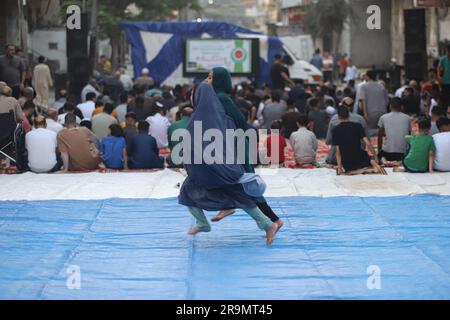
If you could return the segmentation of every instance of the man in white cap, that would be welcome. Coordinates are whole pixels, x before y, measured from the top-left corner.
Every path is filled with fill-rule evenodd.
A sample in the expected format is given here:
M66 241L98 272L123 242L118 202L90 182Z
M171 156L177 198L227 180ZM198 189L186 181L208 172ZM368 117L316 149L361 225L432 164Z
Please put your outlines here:
M141 87L145 88L145 92L146 91L154 85L154 81L150 76L150 72L148 68L144 68L143 70L142 68L141 76L136 79L135 81L135 85Z
M163 104L159 102L156 102L155 105L156 112L154 116L151 116L146 119L150 126L149 130L149 134L155 138L159 149L163 148L167 148L169 144L168 137L168 130L170 126L170 123L166 116L167 111Z

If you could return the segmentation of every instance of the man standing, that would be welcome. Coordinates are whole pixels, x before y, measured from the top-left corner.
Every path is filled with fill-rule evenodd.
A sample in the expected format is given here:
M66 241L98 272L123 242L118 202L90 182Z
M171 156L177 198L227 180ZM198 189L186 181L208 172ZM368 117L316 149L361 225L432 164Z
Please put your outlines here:
M18 56L21 60L24 66L25 77L25 81L24 82L25 86L32 86L32 71L30 65L26 56L22 49L20 47L16 47L16 56Z
M346 68L345 72L345 76L344 81L348 83L352 82L354 84L356 81L358 77L359 72L357 67L356 67L351 59L348 60L348 65Z
M321 56L321 51L320 49L316 49L315 53L310 62L313 65L320 71L322 71L323 67L323 60Z
M283 91L285 88L287 82L291 87L295 86L294 82L289 78L287 68L283 65L282 60L282 58L280 54L276 54L275 57L275 61L271 68L270 72L271 76L272 84L272 90L277 91Z
M123 85L121 81L120 82L121 73L117 70L112 76L110 72L106 70L104 75L106 76L98 83L103 87L103 91L104 95L108 95L112 101L116 104L118 104L120 100L120 96L124 91Z
M50 69L46 63L45 65L45 59L42 55L38 59L38 65L34 68L33 75L33 82L36 93L36 100L38 104L43 105L49 107L49 90L53 85L53 81L51 75Z
M26 71L23 62L20 58L15 55L15 46L11 44L5 46L5 55L0 56L0 81L6 82L8 86L12 89L12 96L17 99L19 99L21 91L24 89L25 85Z
M378 123L381 116L387 113L387 108L389 100L387 92L383 85L382 85L376 81L376 74L373 70L367 71L368 82L360 87L359 91L359 95L361 103L361 107L363 115L368 125L369 131L369 135L373 136L377 135L378 131Z
M339 73L340 79L343 83L345 78L347 68L349 65L348 55L345 53L341 58L339 61Z
M154 81L153 78L150 77L150 72L148 68L143 68L141 74L141 76L136 79L134 84L139 87L143 89L144 93L145 92L151 87L154 85Z
M440 59L439 68L439 73L438 71L440 81L442 85L442 100L443 104L442 104L447 113L449 113L450 109L450 44L448 44L447 47L447 55L443 57Z
M323 69L324 82L328 82L333 83L333 78L334 62L333 58L328 51L324 51L322 60L323 60Z

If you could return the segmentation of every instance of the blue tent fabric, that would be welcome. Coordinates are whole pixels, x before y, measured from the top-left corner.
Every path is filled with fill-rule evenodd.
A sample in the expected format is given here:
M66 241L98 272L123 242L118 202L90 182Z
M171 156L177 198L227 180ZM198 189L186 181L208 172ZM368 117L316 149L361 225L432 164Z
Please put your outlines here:
M273 247L266 246L260 232L254 228L252 220L242 211L214 226L212 232L192 238L185 233L195 222L184 207L178 205L176 199L153 200L149 199L116 199L85 201L0 201L0 299L167 299L171 300L238 299L275 300L286 299L450 299L450 197L422 195L409 197L377 197L365 198L353 197L321 198L311 197L271 198L270 203L287 224L279 234ZM80 267L81 285L80 290L67 288L68 272L72 266ZM371 265L379 268L380 286L376 288L367 285L371 276Z
M237 33L260 35L262 34L225 22L120 22L119 25L124 31L132 48L132 57L135 75L139 75L142 69L146 66L151 72L152 76L156 82L163 83L183 62L184 47L183 49L184 38L199 38L206 33L215 38L238 38ZM140 32L142 31L168 33L174 34L165 45L155 59L151 61L146 61L146 50ZM274 60L274 55L283 53L283 46L281 41L275 37L269 37L269 61L260 60L260 75L256 80L260 83L270 83L270 67Z

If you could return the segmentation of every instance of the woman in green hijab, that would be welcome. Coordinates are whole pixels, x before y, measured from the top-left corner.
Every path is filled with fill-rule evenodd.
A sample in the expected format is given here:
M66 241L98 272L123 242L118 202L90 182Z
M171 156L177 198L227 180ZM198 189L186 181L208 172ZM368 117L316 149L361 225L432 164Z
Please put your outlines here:
M233 100L231 99L230 94L232 91L232 81L230 73L226 68L219 67L213 69L208 76L207 82L212 85L227 115L232 118L237 128L246 131L251 129L247 121ZM278 231L283 226L283 222L274 212L267 202L264 197L255 199L258 207L270 220L278 225ZM245 171L249 173L254 173L255 170L249 159L249 146L246 142L245 155L246 162L244 166ZM234 210L221 211L213 220L215 223L236 212Z

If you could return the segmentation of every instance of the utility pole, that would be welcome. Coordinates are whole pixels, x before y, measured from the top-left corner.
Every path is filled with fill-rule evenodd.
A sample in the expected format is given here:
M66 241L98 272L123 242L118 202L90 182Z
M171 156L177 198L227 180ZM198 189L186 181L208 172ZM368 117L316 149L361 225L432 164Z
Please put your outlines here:
M90 64L92 68L92 71L96 69L97 67L97 40L98 26L98 22L97 17L98 19L99 9L98 0L91 0L91 6L90 29L90 37L89 56Z

